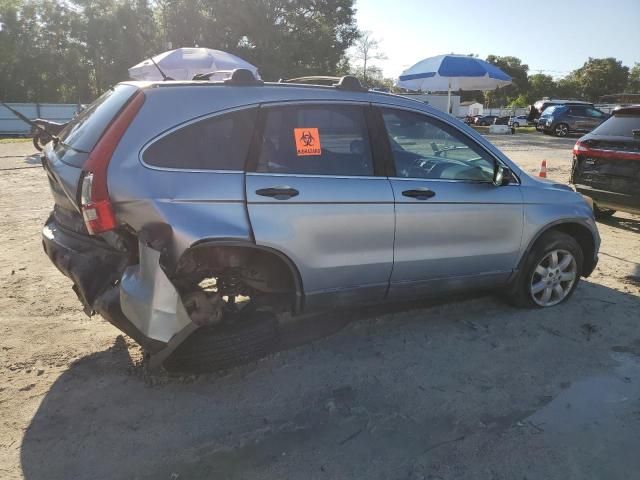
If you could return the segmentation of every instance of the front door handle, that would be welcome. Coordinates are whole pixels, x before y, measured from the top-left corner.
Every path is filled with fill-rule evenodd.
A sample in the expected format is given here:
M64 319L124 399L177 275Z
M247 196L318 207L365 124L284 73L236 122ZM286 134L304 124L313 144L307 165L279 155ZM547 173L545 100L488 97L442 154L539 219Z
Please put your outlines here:
M265 188L256 190L256 194L263 196L272 197L278 200L286 200L293 197L297 196L300 192L294 188L287 186L275 186L273 187Z
M414 198L420 200L426 200L434 196L435 196L435 192L427 188L419 188L413 189L403 191L402 194L404 196Z

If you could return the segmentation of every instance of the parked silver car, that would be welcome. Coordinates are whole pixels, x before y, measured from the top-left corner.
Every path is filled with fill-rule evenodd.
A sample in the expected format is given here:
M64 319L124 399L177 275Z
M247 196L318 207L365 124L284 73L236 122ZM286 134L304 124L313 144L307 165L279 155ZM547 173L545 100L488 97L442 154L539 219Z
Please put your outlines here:
M353 77L344 77L335 87L262 83L238 70L226 82L125 82L114 87L74 119L44 151L43 165L48 174L55 204L43 232L44 248L55 265L74 282L74 288L88 315L97 312L143 345L156 361L198 369L257 357L272 348L278 337L277 312L298 313L331 308L430 297L468 290L499 290L526 307L551 307L569 298L581 277L588 276L595 267L600 240L590 205L567 186L530 177L472 128L426 105L406 98L362 89Z

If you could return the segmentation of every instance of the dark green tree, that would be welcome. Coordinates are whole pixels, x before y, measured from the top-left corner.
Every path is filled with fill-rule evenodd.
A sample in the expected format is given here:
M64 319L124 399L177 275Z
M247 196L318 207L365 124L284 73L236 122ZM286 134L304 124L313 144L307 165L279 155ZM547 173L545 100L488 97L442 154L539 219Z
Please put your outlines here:
M223 50L237 55L258 66L263 77L268 80L314 74L334 74L349 71L346 51L358 37L352 0L0 0L0 22L4 23L0 35L0 98L9 101L38 101L89 102L113 84L128 78L127 69L142 60L169 48L200 46Z
M566 99L582 99L583 97L580 84L577 78L574 75L570 74L565 77L558 80L556 84L556 97Z
M624 92L629 76L629 68L622 65L622 62L612 57L604 58L591 58L580 68L572 72L570 76L578 84L579 92L584 98L593 101L597 101L602 95L620 93Z
M640 63L635 63L633 67L630 70L628 82L626 91L629 93L635 93L640 94Z
M485 101L492 106L502 106L507 105L517 98L521 94L525 94L528 90L528 72L529 68L527 64L523 64L519 58L511 56L502 56L488 55L486 61L498 67L507 74L512 77L512 84L495 90L486 92L485 95Z
M257 66L263 78L270 80L314 74L335 74L345 60L345 52L358 37L353 0L163 0L158 3L158 15L162 25L161 32L173 48L199 46L223 50L236 54Z
M557 85L554 79L549 75L539 73L529 76L528 86L528 90L526 94L526 97L528 104L532 104L536 101L545 97L552 97L556 96Z

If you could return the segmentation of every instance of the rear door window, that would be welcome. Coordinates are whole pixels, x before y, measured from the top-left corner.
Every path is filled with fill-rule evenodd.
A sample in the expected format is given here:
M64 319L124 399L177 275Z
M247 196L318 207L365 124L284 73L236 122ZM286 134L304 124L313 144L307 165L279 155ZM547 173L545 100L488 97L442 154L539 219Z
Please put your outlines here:
M586 107L582 106L572 106L570 107L569 108L569 114L575 116L582 116L580 117L588 116Z
M368 133L363 107L352 105L298 105L296 106L275 107L266 109L265 125L260 154L257 167L258 172L344 176L374 176L374 170Z
M143 160L147 165L164 168L196 170L228 170L243 171L251 142L257 114L257 108L251 108L237 111L194 122L170 133L151 144L143 153Z
M602 112L594 108L588 107L585 108L585 109L588 116L595 118L601 118L605 116L606 115Z
M82 167L89 154L109 125L139 88L132 85L120 84L109 90L71 120L59 135L60 142L56 148L56 152L62 161L73 166Z

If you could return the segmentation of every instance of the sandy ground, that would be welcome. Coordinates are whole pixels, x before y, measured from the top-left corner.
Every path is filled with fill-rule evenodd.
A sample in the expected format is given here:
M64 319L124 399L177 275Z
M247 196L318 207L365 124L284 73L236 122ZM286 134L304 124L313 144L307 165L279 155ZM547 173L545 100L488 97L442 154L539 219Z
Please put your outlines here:
M201 478L320 479L635 479L640 469L640 344L640 217L620 214L601 226L602 243L599 268L568 303L546 311L525 311L512 308L491 296L405 310L365 311L339 333L223 374L194 377L143 379L139 349L100 318L84 316L67 280L50 263L41 248L40 229L52 205L47 183L28 143L0 143L0 479L197 479ZM529 171L537 171L542 158L548 160L550 177L567 181L574 140L524 134L490 139Z

